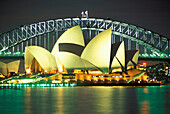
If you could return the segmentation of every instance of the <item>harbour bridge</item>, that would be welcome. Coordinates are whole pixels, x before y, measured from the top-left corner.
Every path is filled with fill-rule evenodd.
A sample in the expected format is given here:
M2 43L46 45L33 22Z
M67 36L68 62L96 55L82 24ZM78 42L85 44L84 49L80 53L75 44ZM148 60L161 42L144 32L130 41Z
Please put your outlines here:
M70 18L56 19L39 22L26 25L21 25L20 27L7 32L1 33L0 36L0 57L4 58L9 57L23 57L24 55L25 47L34 45L43 47L50 51L52 50L52 48L57 40L63 32L72 27L78 25L80 25L81 29L82 29L86 44L96 35L102 31L103 31L110 28L112 29L112 43L118 42L124 40L126 50L140 49L139 56L139 58L154 59L164 59L169 60L170 58L170 39L167 38L159 34L147 29L134 25L122 22L112 20L108 19L84 17L76 17L74 18Z

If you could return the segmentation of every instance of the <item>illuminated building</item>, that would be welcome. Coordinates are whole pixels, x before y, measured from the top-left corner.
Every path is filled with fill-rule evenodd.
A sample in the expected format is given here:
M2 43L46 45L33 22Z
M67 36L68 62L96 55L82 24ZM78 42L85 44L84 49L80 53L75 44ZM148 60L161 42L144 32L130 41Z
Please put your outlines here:
M63 74L63 77L65 77L64 74L68 74L67 77L70 75L74 74L74 80L87 81L113 81L111 80L119 81L121 80L126 81L133 78L135 80L136 75L142 72L134 69L134 73L130 73L131 71L126 70L130 68L137 65L138 61L139 50L131 50L125 51L124 41L113 44L111 42L111 36L112 32L110 28L100 33L96 36L85 46L83 34L81 30L80 26L74 26L62 34L57 41L52 49L51 53L45 49L41 47L37 46L28 46L25 50L25 68L28 73L36 72L51 73L55 74L55 73L59 72ZM59 79L62 80L61 76ZM123 73L126 71L128 73Z
M146 69L147 75L148 75L150 79L155 79L161 81L162 80L166 80L164 81L170 80L170 65L167 63L160 63L155 65L149 66L147 66Z
M50 52L45 49L41 47L35 46L29 46L25 48L25 68L27 73L43 71L46 72L52 71L50 70L55 69L57 68L56 62L54 57Z
M7 76L7 74L12 72L17 73L18 73L19 66L20 62L20 60L15 60L17 61L13 61L8 63L0 62L0 73L1 73L6 76Z

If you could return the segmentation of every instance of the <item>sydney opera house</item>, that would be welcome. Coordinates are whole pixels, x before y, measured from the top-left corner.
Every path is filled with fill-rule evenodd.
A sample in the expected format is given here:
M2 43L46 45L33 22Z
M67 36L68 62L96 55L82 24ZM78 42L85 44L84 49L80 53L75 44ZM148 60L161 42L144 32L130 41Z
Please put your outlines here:
M20 60L15 60L17 61L13 61L8 63L0 62L0 73L1 73L6 76L8 75L8 71L10 73L18 73L20 62Z
M111 42L111 36L112 32L110 28L100 33L96 36L86 45L85 44L83 34L81 28L78 26L74 26L63 33L59 38L55 44L51 52L41 47L37 46L29 46L25 48L25 69L28 74L33 73L54 74L58 73L55 79L61 80L64 79L68 79L84 81L85 80L89 81L93 80L96 81L103 80L101 81L110 80L108 81L117 80L122 80L126 82L133 79L138 78L142 79L141 75L137 76L135 75L141 74L141 71L135 69L136 65L137 65L138 61L139 50L131 50L125 51L124 41L113 44ZM132 68L134 70L128 70Z
M136 66L138 62L139 50L129 50L125 51L124 41L119 42L112 44L111 37L112 32L110 28L102 32L97 35L86 45L84 39L82 31L80 26L74 26L63 33L59 38L53 47L52 51L50 52L44 48L37 46L27 46L25 49L24 62L25 60L25 72L26 70L25 78L22 77L18 79L18 77L6 81L9 83L36 83L42 80L50 80L54 83L69 82L69 81L76 82L81 82L86 83L84 82L103 83L128 83L135 79L140 80L146 80L146 76L144 76L144 72L136 69ZM17 73L19 66L20 61L12 61L14 62L6 63L0 62L1 67L0 72L5 75L10 72ZM45 75L49 75L51 78L41 78Z
M139 50L125 50L125 46L124 41L113 43L111 37L112 32L111 29L104 30L97 35L85 45L83 34L80 26L74 26L63 33L56 42L51 52L39 46L27 46L25 49L24 62L25 60L25 71L26 71L24 76L17 77L17 76L11 79L5 79L7 83L15 83L13 84L20 83L38 83L43 80L48 81L46 80L51 80L51 83L56 83L69 82L69 81L77 83L86 83L90 82L95 83L128 83L135 80L139 81L146 81L147 77L143 74L146 72L141 71L136 68L138 62ZM1 68L0 66L0 71L4 76L11 72L17 73L19 68L20 60L7 63L0 62Z
M27 73L34 72L46 72L50 73L55 72L59 72L72 73L76 70L85 70L86 72L95 71L99 72L103 74L110 74L114 71L112 70L120 67L121 71L126 71L128 66L134 66L137 64L138 60L139 50L135 50L125 51L124 41L113 44L111 44L111 29L106 30L102 32L96 36L85 46L83 35L80 27L79 26L75 26L63 33L55 44L51 52L51 53L45 49L41 47L37 46L30 46L26 47L25 52L25 68L27 72Z
M113 43L111 36L112 32L111 29L104 30L97 35L86 44L84 39L82 30L81 30L80 26L74 26L63 33L58 39L53 47L52 51L50 52L46 49L39 46L29 46L25 47L25 53L24 57L25 67L25 73L16 75L14 77L1 80L1 83L14 84L23 84L28 83L26 84L39 83L47 83L47 82L56 84L63 83L71 83L69 82L80 84L88 84L86 83L95 84L118 84L122 83L126 84L130 82L146 82L147 77L143 71L136 69L138 62L139 50L125 50L125 46L124 41ZM16 60L18 61L13 61L9 63L0 62L0 73L6 76L11 77L10 73L17 73L20 65L20 60Z

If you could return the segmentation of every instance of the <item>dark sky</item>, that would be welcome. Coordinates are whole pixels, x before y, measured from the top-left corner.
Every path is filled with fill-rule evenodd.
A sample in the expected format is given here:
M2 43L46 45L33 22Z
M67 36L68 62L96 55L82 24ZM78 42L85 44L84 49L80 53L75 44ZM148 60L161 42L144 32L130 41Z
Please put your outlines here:
M69 17L73 17L80 16L80 12L83 10L88 10L89 12L89 16L92 17L99 17L104 18L108 17L112 19L112 20L116 20L129 23L140 26L158 33L169 38L170 38L170 0L67 0L69 1L63 0L1 0L0 3L0 31L1 33L19 27L20 25L29 24L36 22L52 19L62 18Z

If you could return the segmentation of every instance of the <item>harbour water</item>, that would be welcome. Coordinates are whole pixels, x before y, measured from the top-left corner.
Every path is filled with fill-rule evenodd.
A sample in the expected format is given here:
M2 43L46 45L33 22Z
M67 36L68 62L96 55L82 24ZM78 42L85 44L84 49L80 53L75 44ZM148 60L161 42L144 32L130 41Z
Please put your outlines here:
M9 88L0 88L0 114L45 114L64 114L93 114L97 113L112 114L170 114L170 85L164 85L160 86L136 87L115 86L113 87L106 87L102 86L98 87L31 87Z

